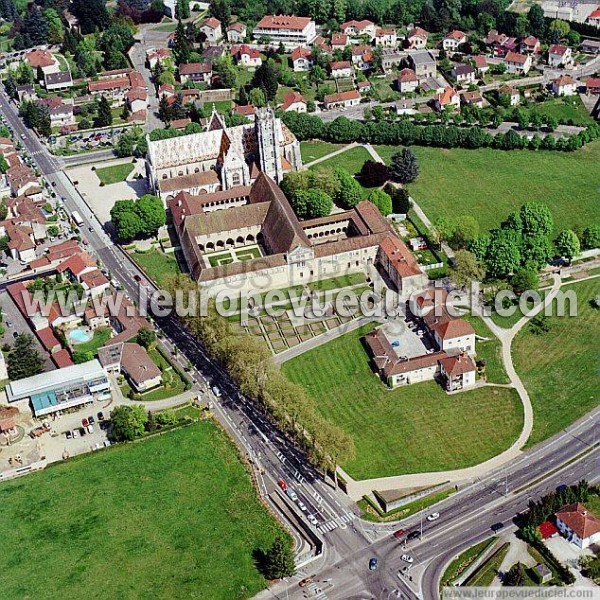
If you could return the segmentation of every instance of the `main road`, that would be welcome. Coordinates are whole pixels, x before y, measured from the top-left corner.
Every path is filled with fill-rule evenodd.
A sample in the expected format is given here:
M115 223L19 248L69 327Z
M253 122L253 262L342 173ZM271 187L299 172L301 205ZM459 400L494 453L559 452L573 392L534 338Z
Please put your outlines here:
M475 481L465 482L459 491L435 508L442 516L434 523L423 522L421 516L404 520L401 527L408 529L423 528L423 538L403 548L391 535L397 524L369 524L357 519L357 509L346 496L335 490L309 464L302 452L286 439L254 404L242 396L227 374L206 353L202 345L172 316L154 319L169 349L178 349L177 356L193 365L191 374L195 383L215 405L215 414L254 466L261 494L268 501L278 488L276 483L280 478L291 484L318 522L317 527L307 524L325 543L323 553L307 567L301 567L298 577L318 573L324 598L382 598L397 597L433 599L437 597L439 577L446 563L463 549L490 535L489 525L500 520L509 526L516 511L524 509L529 498L537 497L560 483L576 481L581 478L598 479L598 447L597 432L600 428L600 410L596 410L570 428L525 453L511 465ZM62 162L50 154L33 133L21 123L15 107L0 90L0 107L10 125L62 201L68 212L78 211L83 219L82 233L89 245L89 250L101 260L132 298L137 298L139 293L136 277L144 277L135 264L109 237L96 217L62 171ZM278 597L304 597L295 579L273 587L264 594ZM416 561L406 574L398 575L403 562L399 556L410 551ZM366 567L371 556L379 559L379 568L372 572ZM217 399L210 390L219 386L220 395ZM301 519L303 512L291 508Z

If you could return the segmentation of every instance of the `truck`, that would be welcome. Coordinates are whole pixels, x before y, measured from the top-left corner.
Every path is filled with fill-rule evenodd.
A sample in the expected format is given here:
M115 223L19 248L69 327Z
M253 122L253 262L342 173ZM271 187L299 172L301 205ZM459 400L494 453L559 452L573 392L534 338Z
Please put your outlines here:
M83 225L83 220L81 216L78 211L73 211L71 215L73 221L79 226Z

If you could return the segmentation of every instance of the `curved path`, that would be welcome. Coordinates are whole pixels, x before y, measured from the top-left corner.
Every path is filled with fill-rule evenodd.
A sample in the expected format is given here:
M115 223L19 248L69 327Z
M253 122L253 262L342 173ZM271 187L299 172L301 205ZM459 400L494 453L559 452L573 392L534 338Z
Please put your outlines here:
M518 393L524 409L524 419L522 431L516 441L506 450L500 454L476 466L455 470L412 474L362 480L354 480L338 466L339 472L346 481L348 494L353 500L357 500L374 490L380 491L427 486L432 486L448 482L457 482L477 478L517 458L521 453L521 449L527 441L531 433L533 425L533 411L529 396L513 365L511 351L512 342L517 334L531 318L540 312L553 301L561 286L561 278L555 273L552 288L541 303L526 316L522 318L510 329L501 328L495 324L489 316L484 315L481 306L474 307L474 312L479 315L494 334L501 341L503 363L510 380L510 384Z

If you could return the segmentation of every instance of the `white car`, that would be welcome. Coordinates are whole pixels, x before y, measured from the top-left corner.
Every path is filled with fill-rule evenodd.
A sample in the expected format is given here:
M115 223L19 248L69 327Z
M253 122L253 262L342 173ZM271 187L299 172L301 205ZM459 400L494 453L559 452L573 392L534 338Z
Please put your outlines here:
M317 526L318 524L318 520L316 519L314 515L310 514L307 517L309 521L312 525Z
M307 507L301 500L300 502L299 500L298 505L302 512L306 512L307 511Z
M78 429L74 429L72 433L72 437L75 438L79 438L80 436Z
M294 490L292 488L288 488L286 491L287 495L291 498L292 501L297 501L298 499L298 497Z
M427 516L427 521L431 521L429 522L435 521L440 518L440 514L436 512L435 512Z
M94 428L92 424L88 424L86 428L87 432L90 434L92 434L94 432Z
M413 557L407 554L403 554L400 559L410 564L412 564L414 561Z

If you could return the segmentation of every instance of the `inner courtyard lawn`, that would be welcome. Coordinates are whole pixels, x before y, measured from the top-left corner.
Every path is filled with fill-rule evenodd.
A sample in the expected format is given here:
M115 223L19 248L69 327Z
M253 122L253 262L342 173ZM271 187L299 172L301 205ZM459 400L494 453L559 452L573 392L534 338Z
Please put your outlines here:
M316 401L319 412L350 434L355 442L356 456L352 461L341 466L353 477L360 479L467 467L484 461L507 449L519 435L523 422L522 406L515 391L507 388L486 387L448 396L436 382L420 383L390 391L386 389L371 369L368 356L360 339L372 326L366 326L303 354L283 364L282 369L289 379L302 385Z
M532 445L551 436L575 421L600 403L600 390L598 370L598 358L600 351L600 310L593 308L590 303L600 292L600 279L563 286L561 290L573 290L577 295L578 317L549 316L550 332L540 335L535 335L528 324L520 332L513 343L513 358L516 371L521 377L530 397L534 412L534 425L532 434L528 443Z
M420 174L416 182L409 186L409 191L432 221L440 217L451 219L461 215L471 215L477 218L482 230L497 227L509 213L528 201L546 202L553 213L556 232L577 225L586 226L600 221L600 141L596 141L573 153L556 152L502 151L487 148L475 150L416 147L412 148L419 161ZM377 146L377 150L387 163L397 148L389 146Z
M125 163L96 169L95 172L103 185L108 185L120 182L125 181L128 175L129 175L135 166L131 163Z
M56 465L40 473L0 485L1 508L0 522L3 550L0 554L3 598L95 597L112 598L206 598L217 599L250 598L267 585L257 569L253 553L258 549L267 549L281 529L258 500L247 473L228 437L209 420L138 443L115 447Z
M174 253L168 254L156 249L146 251L137 251L130 254L133 259L144 272L159 286L165 286L168 281L171 277L181 273L180 267Z

